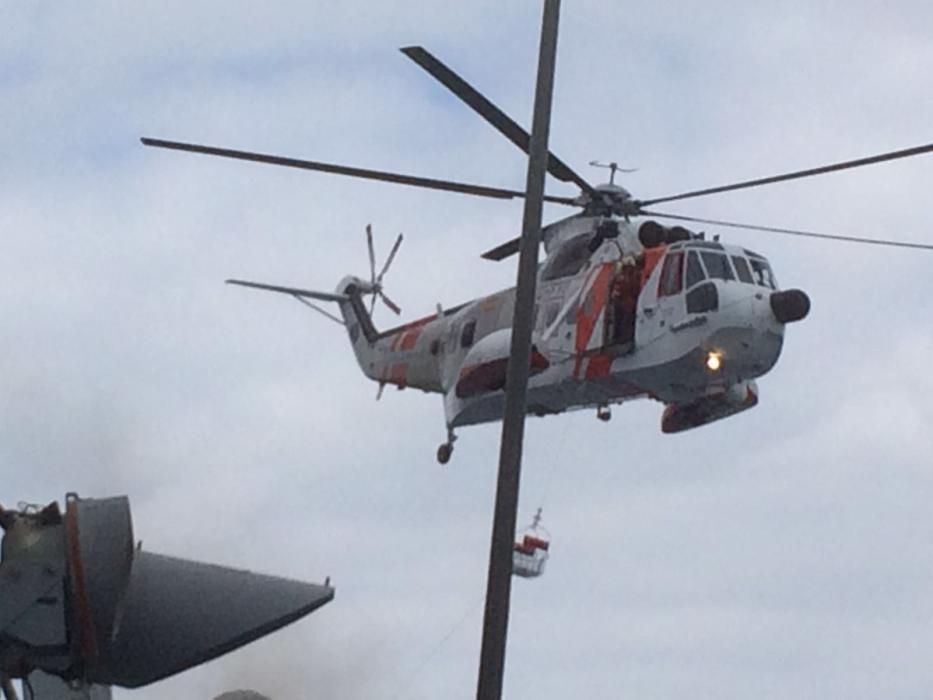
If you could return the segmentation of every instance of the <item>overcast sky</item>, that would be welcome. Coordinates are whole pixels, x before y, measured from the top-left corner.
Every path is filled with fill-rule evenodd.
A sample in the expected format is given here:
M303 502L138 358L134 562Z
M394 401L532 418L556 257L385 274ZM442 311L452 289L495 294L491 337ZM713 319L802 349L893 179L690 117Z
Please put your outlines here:
M396 50L423 43L521 123L530 123L540 2L313 2L4 3L0 39L0 300L0 502L47 502L73 490L87 496L130 495L137 534L146 549L314 581L332 576L337 599L317 613L245 650L125 698L201 700L235 687L252 687L275 698L471 698L475 688L499 427L464 428L451 463L441 469L433 456L446 431L439 397L389 390L377 404L375 385L361 378L342 329L288 299L224 286L225 277L239 277L328 290L346 273L366 274L365 225L372 221L380 259L400 230L406 238L386 285L408 319L510 285L515 261L491 264L477 255L520 231L521 205L142 148L137 139L149 135L513 188L524 183L523 155ZM679 436L660 434L661 405L646 401L618 407L607 425L588 412L528 421L519 521L525 524L540 505L554 544L546 577L515 583L507 665L507 698L568 698L927 698L933 683L933 396L932 254L723 231L723 237L767 254L782 286L806 289L814 306L808 319L789 328L781 361L759 384L761 404L752 411ZM933 142L933 6L928 2L603 2L563 3L551 147L591 181L604 177L585 163L598 158L640 168L622 183L643 199ZM933 155L667 207L670 211L846 234L933 242ZM574 196L573 189L551 180L548 192ZM383 308L376 325L396 323Z

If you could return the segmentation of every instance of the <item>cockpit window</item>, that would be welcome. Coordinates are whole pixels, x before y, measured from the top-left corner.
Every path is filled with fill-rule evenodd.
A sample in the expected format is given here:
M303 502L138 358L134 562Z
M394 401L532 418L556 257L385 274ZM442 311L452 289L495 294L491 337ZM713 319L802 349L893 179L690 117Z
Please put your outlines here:
M699 259L697 252L691 250L688 254L686 272L686 288L689 289L705 279L705 274Z
M719 242L711 241L698 241L694 240L689 243L687 247L696 248L706 248L704 249L723 251L723 246Z
M684 254L682 250L671 252L669 251L665 258L661 273L658 292L658 296L670 296L675 295L681 292L683 287L683 280L682 273Z
M582 270L591 254L589 246L590 234L585 234L571 239L565 243L555 252L549 258L545 265L541 279L545 281L557 279L574 275Z
M735 277L729 264L728 259L724 254L703 251L701 255L709 277L726 280L733 280Z
M771 269L766 261L752 258L750 262L755 283L760 286L767 287L771 289L776 289L776 286Z
M740 281L745 283L752 284L754 283L752 275L747 261L742 256L732 256L732 261Z

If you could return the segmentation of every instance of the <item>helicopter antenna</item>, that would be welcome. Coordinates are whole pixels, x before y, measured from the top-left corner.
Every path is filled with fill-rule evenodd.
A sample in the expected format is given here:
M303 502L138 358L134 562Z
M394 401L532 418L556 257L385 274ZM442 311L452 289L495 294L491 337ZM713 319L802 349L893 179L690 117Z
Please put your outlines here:
M590 166L610 169L610 185L614 185L614 179L616 172L629 173L635 173L639 168L621 168L617 162L613 161L607 164L594 160L589 162Z

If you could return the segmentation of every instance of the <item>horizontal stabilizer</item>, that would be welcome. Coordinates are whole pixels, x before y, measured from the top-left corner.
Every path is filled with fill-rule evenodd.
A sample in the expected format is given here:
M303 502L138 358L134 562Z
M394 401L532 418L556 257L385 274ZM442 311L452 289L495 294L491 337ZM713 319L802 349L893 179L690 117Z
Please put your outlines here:
M269 291L287 294L292 296L315 299L322 301L338 302L350 300L348 296L340 294L323 292L254 282L234 279L228 279L225 283Z

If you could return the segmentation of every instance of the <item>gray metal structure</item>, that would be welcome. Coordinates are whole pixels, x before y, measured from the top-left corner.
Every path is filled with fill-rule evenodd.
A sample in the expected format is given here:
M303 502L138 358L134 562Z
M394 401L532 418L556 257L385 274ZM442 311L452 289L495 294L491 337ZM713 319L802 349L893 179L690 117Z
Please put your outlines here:
M506 391L496 499L491 544L477 694L478 700L497 700L502 694L511 587L513 545L515 534L528 377L530 368L538 251L540 243L544 184L548 163L548 143L559 18L560 0L545 0L544 7L532 128L529 143L529 156L522 233L520 244L516 295L510 353L506 377Z
M23 694L23 700L85 700L112 700L113 695L110 686L100 685L82 685L72 686L56 676L44 673L40 671L36 671L29 675L28 684L24 683Z
M0 553L0 685L8 696L14 697L10 678L26 679L26 696L44 700L95 697L89 687L114 685L131 688L150 684L232 651L306 615L332 600L335 591L328 586L300 582L141 551L134 539L129 504L127 498L85 499L69 494L63 514L56 502L42 509L32 507L17 511L0 510L0 525L4 531ZM28 681L37 670L71 684L72 688L38 678L35 684Z

